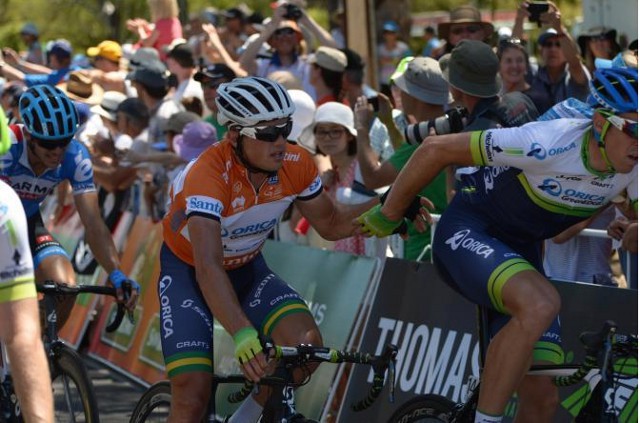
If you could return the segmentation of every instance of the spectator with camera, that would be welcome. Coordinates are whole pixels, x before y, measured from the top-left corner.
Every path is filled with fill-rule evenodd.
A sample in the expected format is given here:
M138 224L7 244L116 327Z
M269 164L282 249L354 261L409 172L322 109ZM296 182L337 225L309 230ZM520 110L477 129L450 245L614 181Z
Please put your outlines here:
M394 85L400 89L404 112L415 122L422 122L408 127L422 128L426 131L433 126L435 121L442 122L437 125L444 131L444 126L451 124L448 131L459 132L462 128L462 119L457 117L442 116L451 99L447 83L443 78L437 61L431 58L419 57L414 59L394 73L391 79ZM408 143L400 145L391 157L381 163L378 155L373 149L369 138L370 132L366 129L371 127L376 111L364 95L356 101L355 110L358 147L357 156L365 186L369 189L375 189L392 184L400 171L408 161L422 139L419 134L417 140L412 132ZM430 244L431 235L430 228L423 232L417 230L412 223L408 223L408 239L404 240L400 251L394 250L396 255L409 260L430 259L430 254L422 254L426 246ZM419 193L434 202L435 213L442 213L447 204L446 175L444 171ZM378 118L385 122L390 131L395 129L391 114L392 108L389 99L383 95L378 96L379 105Z
M540 48L543 65L534 72L530 83L533 91L539 94L545 99L545 104L540 109L541 114L554 105L570 97L585 101L589 93L588 83L590 76L588 69L582 64L578 48L568 31L562 24L560 9L551 2L523 2L518 9L513 30L513 36L522 39L524 34L523 26L525 18L548 27L538 38L537 43Z
M499 68L499 60L491 47L483 42L474 40L462 40L451 53L442 57L439 62L444 78L449 82L449 89L456 103L464 107L469 112L462 132L466 132L503 127L512 127L519 126L536 119L539 114L537 109L529 97L518 91L512 92L499 96L501 82L498 74ZM464 167L456 170L456 190L475 190L474 178L464 176L475 172L478 168ZM426 137L427 133L423 131L421 135Z
M247 22L247 17L242 8L234 7L224 11L221 15L225 18L224 27L219 30L219 35L222 42L228 53L234 60L238 59L240 50L247 38L247 34L245 29Z
M316 100L315 90L309 80L310 65L306 60L305 52L302 45L303 35L300 25L307 29L314 37L319 45L336 48L337 46L331 35L300 7L295 4L286 2L279 5L274 11L273 17L265 26L259 37L255 38L246 48L239 60L241 67L251 75L264 77L277 70L288 70L302 82L304 91L310 94ZM272 56L268 58L262 58L258 57L261 47L266 41L272 48Z

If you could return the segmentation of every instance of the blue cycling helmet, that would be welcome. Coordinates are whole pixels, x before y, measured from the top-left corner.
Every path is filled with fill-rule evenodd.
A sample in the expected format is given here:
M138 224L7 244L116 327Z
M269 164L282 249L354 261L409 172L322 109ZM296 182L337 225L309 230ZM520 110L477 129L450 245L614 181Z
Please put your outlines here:
M38 85L30 88L21 95L19 102L19 111L23 122L28 132L38 139L55 141L69 139L75 135L78 125L78 113L72 101L58 88L48 85Z
M638 72L636 68L610 68L596 69L593 78L590 82L590 92L596 107L602 107L613 111L616 113L635 112L638 108Z

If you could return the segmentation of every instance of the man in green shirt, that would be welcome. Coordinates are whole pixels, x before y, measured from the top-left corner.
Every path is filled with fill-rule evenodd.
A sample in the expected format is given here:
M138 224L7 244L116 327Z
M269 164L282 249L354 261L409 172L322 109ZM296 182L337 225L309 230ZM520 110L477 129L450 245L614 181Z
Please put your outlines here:
M400 91L401 104L397 106L414 122L430 121L443 115L446 107L451 101L447 83L443 78L438 62L431 58L418 57L401 63L391 79L393 83ZM408 161L418 145L411 145L404 142L387 161L379 163L371 147L367 130L373 118L373 108L368 104L365 96L357 100L355 107L358 146L357 155L362 173L363 181L367 188L374 189L392 184L402 168ZM430 226L425 232L418 232L410 222L408 228L408 238L404 242L404 251L403 258L409 260L430 260L431 253L422 254L425 247L430 244L431 238ZM435 206L433 213L441 215L447 204L447 179L446 172L442 171L436 179L421 191L420 195L429 198ZM379 117L384 122L394 122L391 118L392 109L388 97L379 94ZM398 128L391 124L386 124L391 136L403 136L397 132L405 128Z

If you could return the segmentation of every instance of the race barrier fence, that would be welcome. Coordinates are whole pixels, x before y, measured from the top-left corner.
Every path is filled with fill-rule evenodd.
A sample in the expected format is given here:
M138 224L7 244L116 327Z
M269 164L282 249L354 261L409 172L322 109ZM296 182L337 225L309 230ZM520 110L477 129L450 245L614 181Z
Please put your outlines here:
M446 285L439 277L432 264L388 258L382 267L380 260L271 241L264 247L264 255L271 268L299 291L306 299L323 335L325 344L336 347L356 347L360 350L377 353L389 341L399 346L395 404L389 404L385 394L369 409L356 414L349 409L349 404L366 394L370 375L356 365L345 385L344 367L322 365L310 383L295 394L298 407L308 417L331 421L343 422L358 421L384 421L398 405L420 393L435 392L457 401L465 395L468 375L478 375L480 370L475 307ZM113 334L106 334L104 328L115 308L110 298L84 305L79 298L81 315L73 318L83 323L66 338L77 347L95 311L96 315L91 325L89 352L91 356L139 383L147 385L165 378L160 343L159 317L162 310L156 290L159 268L158 257L162 238L160 225L124 212L114 227L114 236L122 251L122 270L141 284L141 296L133 324L127 321ZM563 302L562 314L563 344L568 363L579 360L582 350L577 337L581 331L597 329L605 319L615 320L624 332L637 333L637 291L575 283L557 282ZM233 342L221 327L216 324L214 339L216 372L226 374L239 372L233 356ZM621 401L634 394L637 400L637 379L618 394ZM58 229L58 234L74 228L78 224L70 216ZM566 403L557 421L567 421L575 411ZM92 283L104 283L106 277L97 267ZM563 391L563 399L573 396L585 386ZM509 413L513 413L516 404L510 404ZM233 409L220 410L223 414Z

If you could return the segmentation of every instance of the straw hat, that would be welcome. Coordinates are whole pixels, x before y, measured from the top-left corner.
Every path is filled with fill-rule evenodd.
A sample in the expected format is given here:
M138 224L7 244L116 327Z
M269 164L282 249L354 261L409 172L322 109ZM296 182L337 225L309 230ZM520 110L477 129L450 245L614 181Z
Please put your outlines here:
M75 71L70 73L67 81L57 86L72 100L78 101L92 105L96 105L100 103L104 94L104 89L99 85L91 82L91 78L79 71Z

